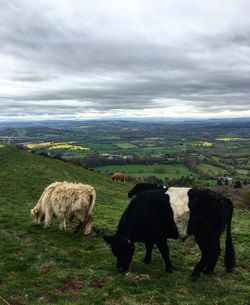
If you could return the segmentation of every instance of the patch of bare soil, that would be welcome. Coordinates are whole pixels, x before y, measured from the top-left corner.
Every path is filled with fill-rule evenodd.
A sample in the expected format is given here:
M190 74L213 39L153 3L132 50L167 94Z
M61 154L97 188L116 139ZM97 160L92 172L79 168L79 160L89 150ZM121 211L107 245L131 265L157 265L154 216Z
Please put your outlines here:
M96 289L101 288L104 286L104 280L98 279L99 278L96 278L92 279L92 280L90 284L91 287Z
M9 304L12 305L22 305L27 304L28 300L28 296L26 295L18 295L16 296L11 296L10 300L8 300Z
M64 290L69 290L78 291L82 289L83 287L83 281L77 278L72 277L68 277L69 278L65 278L63 281Z
M124 275L128 278L134 281L140 281L151 280L151 277L147 274L136 273L128 272Z

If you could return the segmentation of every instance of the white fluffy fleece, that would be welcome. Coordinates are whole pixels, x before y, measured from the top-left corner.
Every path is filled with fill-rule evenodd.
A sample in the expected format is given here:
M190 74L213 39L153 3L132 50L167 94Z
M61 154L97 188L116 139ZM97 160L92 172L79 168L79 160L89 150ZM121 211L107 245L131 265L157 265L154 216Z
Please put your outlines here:
M42 194L38 202L35 206L31 211L31 215L37 224L43 224L45 228L50 225L53 217L55 216L59 219L60 223L60 229L66 229L66 220L74 219L74 218L82 222L87 221L84 230L84 234L88 234L92 232L91 231L92 217L91 216L93 207L95 203L96 195L94 188L90 185L64 182L55 182L47 187Z

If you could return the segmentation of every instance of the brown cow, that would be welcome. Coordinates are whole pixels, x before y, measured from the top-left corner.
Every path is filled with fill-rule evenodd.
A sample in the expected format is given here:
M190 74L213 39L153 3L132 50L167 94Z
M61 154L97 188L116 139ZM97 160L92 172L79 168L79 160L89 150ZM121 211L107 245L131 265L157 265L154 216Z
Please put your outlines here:
M120 181L125 183L125 175L122 173L114 173L112 177L111 177L113 181Z

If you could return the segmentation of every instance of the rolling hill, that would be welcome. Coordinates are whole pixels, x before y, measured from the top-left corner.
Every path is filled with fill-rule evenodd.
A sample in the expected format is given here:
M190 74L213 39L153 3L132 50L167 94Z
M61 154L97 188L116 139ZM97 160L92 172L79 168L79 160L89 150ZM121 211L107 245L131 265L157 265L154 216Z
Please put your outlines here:
M233 223L233 232L238 264L236 271L232 274L227 274L223 267L223 259L221 255L214 276L202 276L199 282L191 283L189 279L192 268L197 260L199 252L192 239L187 240L184 245L177 241L169 241L170 252L174 268L174 274L166 274L159 252L154 249L152 265L143 264L144 249L142 245L136 245L136 253L129 271L149 274L150 280L135 281L122 274L117 274L115 267L115 261L100 235L104 232L110 234L114 232L119 219L128 202L127 191L131 188L131 184L117 184L100 174L63 161L46 158L8 147L2 147L0 151L0 296L12 305L25 304L108 304L112 305L125 304L129 305L142 304L147 305L151 304L192 305L214 304L227 305L233 304L244 305L249 304L250 288L249 258L250 246L250 236L249 232L250 218L250 212L245 210L236 210ZM94 228L99 234L95 237L86 237L73 235L72 231L75 224L69 224L66 232L59 231L57 220L53 220L51 228L45 230L38 226L33 225L28 213L35 204L44 188L53 181L68 181L86 183L93 185L97 192L97 200L94 210ZM0 297L0 304L4 304Z

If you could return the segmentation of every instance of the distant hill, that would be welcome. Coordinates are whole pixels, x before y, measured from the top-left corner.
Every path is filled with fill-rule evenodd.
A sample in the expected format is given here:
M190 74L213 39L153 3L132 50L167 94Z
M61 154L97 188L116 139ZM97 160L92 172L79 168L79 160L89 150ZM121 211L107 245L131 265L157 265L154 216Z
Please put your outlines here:
M71 134L71 132L67 130L58 128L37 127L36 127L28 127L24 128L9 128L1 130L0 128L0 136L5 137L12 137L16 138L23 137L29 138L36 137L43 135L43 136L46 135L47 137L54 136L66 136Z

